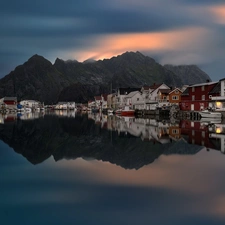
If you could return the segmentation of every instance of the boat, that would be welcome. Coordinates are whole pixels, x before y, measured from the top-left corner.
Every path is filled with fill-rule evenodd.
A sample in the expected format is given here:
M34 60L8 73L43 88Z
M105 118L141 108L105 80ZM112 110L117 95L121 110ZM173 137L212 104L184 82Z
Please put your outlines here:
M200 111L199 114L200 114L202 118L221 118L222 116L223 115L219 112L212 111L206 110L202 110L204 111Z
M124 116L134 116L135 110L131 109L129 106L125 106L121 111L121 114L119 115Z

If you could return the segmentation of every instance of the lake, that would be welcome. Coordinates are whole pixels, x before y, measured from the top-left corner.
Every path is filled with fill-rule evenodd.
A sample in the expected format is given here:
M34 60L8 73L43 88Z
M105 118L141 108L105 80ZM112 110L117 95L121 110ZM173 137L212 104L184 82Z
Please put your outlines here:
M34 114L18 115L1 115L0 122L0 215L1 225L16 224L30 225L51 224L119 225L154 224L208 224L212 225L225 224L225 181L224 128L224 124L210 121L179 121L155 118L124 118L95 114L78 114L60 111Z

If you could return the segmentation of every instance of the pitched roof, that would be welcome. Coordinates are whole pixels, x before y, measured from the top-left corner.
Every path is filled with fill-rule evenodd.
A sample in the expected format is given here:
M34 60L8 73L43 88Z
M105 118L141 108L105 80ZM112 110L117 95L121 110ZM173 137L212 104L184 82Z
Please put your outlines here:
M131 93L129 92L138 91L141 89L139 88L132 88L128 87L130 88L119 88L120 94L121 95L125 95Z
M206 83L202 83L191 85L190 84L189 89L191 87L204 86L215 84L219 83L217 82L204 82Z
M154 90L161 86L163 83L159 84L155 84L148 86L148 85L141 87L145 90L153 89Z
M130 92L126 97L127 98L131 98L138 93L141 93L138 91L132 91L134 92Z
M171 91L171 89L159 89L158 92L161 92L163 94L169 94Z
M182 94L182 90L181 90L178 88L174 88L169 92L171 93L175 91L176 90L180 91Z
M153 84L151 87L150 85L150 89L155 89L159 88L162 84L163 83L159 84Z
M221 82L219 82L210 90L209 94L216 94L221 92Z

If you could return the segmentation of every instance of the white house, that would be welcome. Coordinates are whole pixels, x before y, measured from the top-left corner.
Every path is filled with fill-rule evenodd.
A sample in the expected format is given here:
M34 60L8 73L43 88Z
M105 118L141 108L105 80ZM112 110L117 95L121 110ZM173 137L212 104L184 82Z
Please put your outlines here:
M158 90L161 89L170 89L170 87L163 83L164 84L155 84L151 86L144 86L141 88L142 96L143 94L144 104L144 109L151 110L155 110L158 105L159 98L158 95Z
M141 95L140 91L132 91L134 92L130 92L129 94L124 97L124 105L130 106L133 109L144 109L144 103L142 93Z
M139 91L141 89L139 88L120 88L117 90L116 97L116 108L121 108L125 106L125 103L124 98L131 92L135 91Z

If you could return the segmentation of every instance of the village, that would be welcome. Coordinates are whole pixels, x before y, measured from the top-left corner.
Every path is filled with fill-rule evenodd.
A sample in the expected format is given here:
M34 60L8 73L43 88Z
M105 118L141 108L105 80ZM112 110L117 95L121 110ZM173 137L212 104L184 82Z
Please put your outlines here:
M113 93L96 96L86 104L71 102L59 102L54 105L45 105L44 103L34 100L23 100L18 102L16 97L5 97L0 100L1 107L0 109L0 113L15 112L27 113L25 112L43 111L47 109L54 110L63 110L86 111L94 113L101 112L108 114L117 114L123 116L132 116L137 115L141 116L156 115L167 112L167 114L175 116L192 118L192 116L201 117L212 117L212 118L225 116L225 79L222 79L216 82L211 82L207 80L205 83L190 85L185 85L181 88L175 87L170 87L164 83L160 84L154 84L150 86L143 86L139 88L119 88Z

